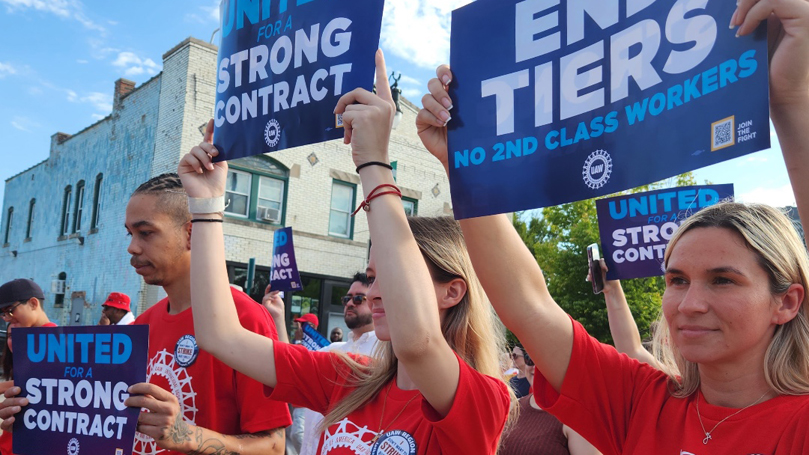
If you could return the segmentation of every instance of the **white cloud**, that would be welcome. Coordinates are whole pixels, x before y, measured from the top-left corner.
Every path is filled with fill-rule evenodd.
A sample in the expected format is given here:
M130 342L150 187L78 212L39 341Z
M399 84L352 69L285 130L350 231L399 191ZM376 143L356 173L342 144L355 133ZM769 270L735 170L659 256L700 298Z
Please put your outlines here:
M120 52L116 60L111 64L118 67L125 68L124 74L127 76L134 76L146 73L150 75L154 75L160 70L160 66L155 63L151 58L142 58L131 52Z
M430 0L386 0L381 36L381 46L395 55L420 67L429 69L434 68L443 63L448 63L449 57L450 31L451 14L452 10L470 3L472 0L444 0L437 2Z
M207 6L199 6L199 13L187 13L185 17L186 21L196 22L201 24L218 23L220 19L219 8L220 0L214 0Z
M92 104L96 110L106 113L112 111L112 95L108 93L92 92L87 95L82 97L81 97L79 101Z
M36 86L32 86L28 88L28 93L31 95L41 95L43 92L41 88Z
M406 88L402 90L402 95L406 98L412 102L416 103L417 101L420 106L421 99L426 92L426 87L423 91L417 88Z
M93 113L95 114L91 114L92 119L96 121L100 120L106 117L103 115L97 114Z
M15 116L10 123L14 128L24 132L30 132L35 129L41 126L39 124L26 117Z
M746 193L742 194L737 197L739 201L751 203L752 202L769 204L776 207L795 206L795 197L790 183L779 187L758 187Z
M71 102L74 102L78 100L78 96L76 92L72 90L68 89L65 90L65 91L67 95L67 100Z
M18 70L12 65L8 63L6 63L0 62L0 78L2 78L6 76L7 75L13 75L18 73Z
M50 13L62 18L75 20L83 25L86 29L95 30L105 34L106 29L102 26L89 19L84 13L82 3L77 0L0 0L0 2L6 5L9 12L21 11L31 9L43 12Z
M76 62L80 64L85 64L89 63L88 60L80 59L76 60Z

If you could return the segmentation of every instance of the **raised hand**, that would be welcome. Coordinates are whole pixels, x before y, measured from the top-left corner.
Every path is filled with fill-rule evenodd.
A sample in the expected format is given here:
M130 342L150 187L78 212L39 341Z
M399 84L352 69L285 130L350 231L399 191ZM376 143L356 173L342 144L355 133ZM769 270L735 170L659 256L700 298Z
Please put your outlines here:
M274 321L283 320L285 315L285 307L283 299L279 295L280 291L271 291L271 285L268 285L265 290L265 294L261 302L263 306L268 309L269 312Z
M809 3L805 0L739 0L737 8L730 25L739 27L738 34L743 35L750 33L764 20L769 20L770 56L770 92L772 105L789 104L796 100L805 99L809 94Z
M388 148L395 108L386 72L384 57L380 49L376 54L376 95L359 87L344 95L339 99L334 112L342 115L345 130L344 143L351 144L354 163L358 166L364 163L374 161L389 163Z
M180 160L178 167L178 173L184 188L189 197L198 198L211 198L218 197L224 194L228 165L224 162L213 163L212 158L218 155L219 151L212 145L214 122L209 120L203 142L196 146Z
M446 170L448 170L447 133L446 125L451 118L450 110L453 104L447 92L447 88L452 79L452 74L448 65L441 65L436 69L437 77L430 80L428 84L429 93L422 98L423 107L418 114L416 121L417 131L422 142L427 149L433 155L442 163Z

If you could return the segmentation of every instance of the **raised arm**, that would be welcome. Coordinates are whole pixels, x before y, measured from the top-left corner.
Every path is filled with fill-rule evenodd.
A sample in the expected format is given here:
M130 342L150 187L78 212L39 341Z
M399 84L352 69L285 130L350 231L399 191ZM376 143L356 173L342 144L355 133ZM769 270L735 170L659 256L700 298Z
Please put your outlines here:
M629 356L641 362L646 363L657 368L658 364L654 357L643 347L641 337L636 322L633 317L621 285L620 280L607 280L606 276L608 269L603 258L600 260L602 277L604 284L603 293L607 309L610 330L616 350ZM591 278L588 271L588 280Z
M809 3L805 0L741 0L731 25L739 25L739 34L751 33L762 20L769 19L770 55L770 105L771 115L778 137L792 186L801 220L805 231L809 217L809 145L806 134L809 127Z
M193 213L192 217L191 252L191 297L196 337L200 347L236 370L271 387L276 386L276 376L273 352L273 340L245 329L240 323L227 279L224 249L223 224L218 222L193 222L193 219L222 219L223 213ZM226 162L213 163L211 158L219 154L212 144L213 130L213 119L208 124L204 141L194 148L180 160L178 172L189 198L209 199L224 196L227 173Z
M280 291L271 291L271 285L268 285L265 290L265 294L261 303L269 312L271 316L278 335L278 339L280 342L289 343L288 332L287 332L285 316L285 307L284 302L280 295Z
M400 199L392 194L372 199L369 211L362 212L367 216L372 244L376 277L369 294L381 295L394 352L407 374L434 409L444 416L450 410L457 388L460 369L454 354L442 335L434 286L424 259L409 227ZM382 53L378 50L376 88L378 96L362 89L352 91L341 98L334 112L342 114L346 129L345 142L351 144L354 162L358 166L370 162L389 163L388 148L394 108ZM365 197L381 185L395 184L390 170L381 166L366 166L359 171ZM390 190L390 187L382 187L375 192ZM378 293L371 292L376 285L379 289Z
M524 244L508 218L504 215L461 220L461 224L468 250L476 272L492 304L503 322L523 343L539 370L556 390L560 389L568 366L572 349L573 332L570 319L554 301L548 291L543 274L533 256ZM420 137L426 148L448 168L446 124L452 104L446 89L453 76L448 66L443 65L437 69L437 77L428 83L430 92L422 100L424 108L418 113L417 126Z

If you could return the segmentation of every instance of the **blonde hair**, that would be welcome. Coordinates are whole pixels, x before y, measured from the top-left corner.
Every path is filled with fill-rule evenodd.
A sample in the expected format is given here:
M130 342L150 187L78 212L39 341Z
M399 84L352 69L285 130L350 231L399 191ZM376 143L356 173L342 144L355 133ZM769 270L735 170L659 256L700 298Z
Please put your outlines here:
M506 382L500 367L499 354L506 346L504 328L497 318L472 267L458 223L449 217L432 218L418 217L408 217L410 228L426 262L433 280L443 284L459 277L467 283L467 292L458 304L445 311L441 329L448 344L463 361L479 372ZM356 388L329 411L321 425L320 432L339 421L371 400L395 377L397 370L397 360L391 343L378 341L374 358L366 365L355 361L346 355L339 355L339 360L348 366L350 375L347 386ZM514 393L506 383L512 403L511 409L517 409Z
M745 204L726 202L699 211L683 222L668 244L664 259L667 266L673 249L684 234L693 229L712 227L728 229L739 234L745 241L747 248L754 253L759 264L769 277L770 293L774 296L783 295L792 284L801 284L809 292L809 261L806 250L791 221L775 208L761 204ZM805 294L800 309L793 319L777 327L766 352L763 368L766 380L771 389L781 395L800 395L809 393L809 314ZM654 337L653 352L669 377L672 396L685 397L695 392L700 384L698 365L683 358L671 340L669 328L661 311L659 326Z

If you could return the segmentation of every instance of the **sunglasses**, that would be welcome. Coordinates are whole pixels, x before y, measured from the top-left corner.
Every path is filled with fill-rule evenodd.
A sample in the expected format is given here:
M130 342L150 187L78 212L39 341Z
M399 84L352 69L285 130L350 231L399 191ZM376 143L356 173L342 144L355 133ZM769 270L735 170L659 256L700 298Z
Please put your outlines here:
M358 295L350 296L345 296L341 298L343 305L347 305L349 302L353 302L354 305L357 306L361 305L366 299L366 296L361 294L356 294Z
M13 312L17 307L21 305L26 302L19 302L9 307L10 308L0 310L0 317L5 318L11 317L13 316Z

